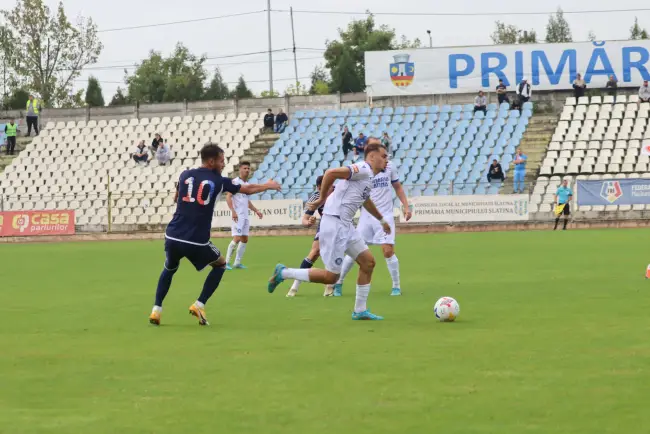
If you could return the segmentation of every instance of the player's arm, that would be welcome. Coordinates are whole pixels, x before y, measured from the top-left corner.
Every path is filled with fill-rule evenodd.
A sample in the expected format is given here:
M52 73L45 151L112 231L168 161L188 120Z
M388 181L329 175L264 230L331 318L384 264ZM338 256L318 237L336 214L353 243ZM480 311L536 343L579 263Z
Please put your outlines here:
M174 203L176 203L178 199L179 195L179 182L176 182L175 189L174 199Z
M363 207L374 217L379 220L386 234L391 234L391 229L390 225L385 221L383 216L376 207L373 201L369 198L364 202Z
M392 184L397 196L402 204L406 221L410 220L412 216L412 211L408 202L408 199L403 188L400 181L394 181Z
M231 217L234 222L238 222L238 215L235 210L234 207L232 199L233 195L232 193L228 192L226 192L226 199L227 205L231 212Z
M241 185L239 189L233 193L239 192L248 195L254 194L270 190L280 191L282 187L277 181L269 180L263 184L251 184Z
M261 219L263 218L263 214L256 208L250 200L249 200L248 204L248 208L252 211Z
M315 223L316 219L315 213L316 212L307 210L303 215L301 221L302 225L306 227L310 227Z
M319 208L329 195L331 188L336 180L341 179L350 179L352 175L352 169L349 167L336 168L328 169L325 173L322 180L319 199L308 204L308 209L314 211Z

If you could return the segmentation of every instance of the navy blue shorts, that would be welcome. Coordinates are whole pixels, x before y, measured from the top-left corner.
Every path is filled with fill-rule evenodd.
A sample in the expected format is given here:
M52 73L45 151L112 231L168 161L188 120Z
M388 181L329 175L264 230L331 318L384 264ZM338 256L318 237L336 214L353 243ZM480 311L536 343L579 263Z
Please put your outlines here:
M221 255L220 251L210 242L206 245L201 246L165 239L165 246L166 256L165 267L169 270L174 270L179 267L181 259L186 258L193 264L197 271L200 271L210 264L217 261Z

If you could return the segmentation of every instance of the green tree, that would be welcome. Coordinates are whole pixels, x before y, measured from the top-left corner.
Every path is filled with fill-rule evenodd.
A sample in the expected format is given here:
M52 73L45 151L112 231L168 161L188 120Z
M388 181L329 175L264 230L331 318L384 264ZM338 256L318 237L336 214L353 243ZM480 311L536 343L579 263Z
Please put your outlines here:
M103 107L105 104L100 83L94 76L89 76L88 83L85 96L85 102L88 106L93 107Z
M312 89L310 89L310 93L316 95L325 95L330 94L330 88L328 83L324 81L317 81L316 83L312 85Z
M204 97L205 100L222 100L229 99L231 95L227 85L223 79L220 70L216 68L212 79L207 89L205 90Z
M203 84L207 78L203 65L206 60L205 56L198 57L189 52L187 48L179 43L169 57L165 58L159 52L151 51L149 57L141 62L137 67L133 75L127 75L125 79L128 89L129 96L132 100L147 103L194 101L202 99L204 94Z
M115 94L112 98L109 104L109 106L119 106L131 104L130 103L128 96L124 95L123 90L119 87L118 87Z
M5 25L8 33L5 43L11 47L12 64L17 74L25 79L28 89L37 91L46 105L56 106L71 103L70 96L74 81L80 74L83 68L96 62L103 46L97 36L97 28L92 19L79 17L75 25L70 24L61 1L54 12L40 0L18 0L14 9L2 12L6 18ZM5 53L9 52L9 48L5 47Z
M310 95L309 94L309 89L307 89L305 85L304 85L299 82L298 82L288 86L285 90L285 95L292 96Z
M253 98L254 96L252 92L248 87L243 76L240 76L237 84L231 94L232 98L240 99Z
M546 43L557 43L572 42L572 36L570 27L564 16L562 9L558 7L556 14L550 16L546 29Z
M645 29L640 27L638 23L638 19L639 18L635 17L634 24L630 29L630 38L628 39L635 40L640 40L649 39L647 30Z
M495 31L491 34L491 38L494 44L514 44L537 43L537 36L535 30L523 31L516 26L497 21L495 23Z
M12 93L8 95L8 100L3 104L6 110L24 110L26 102L29 97L29 92L22 88L14 88Z
M330 90L334 92L362 92L365 87L365 62L364 55L366 51L376 51L415 48L420 46L420 41L416 39L410 43L404 36L398 41L394 30L385 25L377 26L371 13L367 18L350 22L346 29L339 29L339 40L327 41L327 47L324 55L327 68L330 72L331 80Z
M325 68L318 64L314 69L310 75L311 85L309 91L310 94L325 94L329 93L329 84L330 78ZM323 84L328 88L324 93L322 93L324 89Z
M280 93L274 90L273 91L265 90L261 92L260 97L265 98L273 98L280 97Z

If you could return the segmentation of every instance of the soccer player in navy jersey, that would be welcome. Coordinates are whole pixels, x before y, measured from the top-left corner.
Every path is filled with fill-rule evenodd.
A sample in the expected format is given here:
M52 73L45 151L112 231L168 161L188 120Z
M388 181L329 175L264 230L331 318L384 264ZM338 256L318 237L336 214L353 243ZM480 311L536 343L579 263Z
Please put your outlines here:
M202 167L184 171L180 176L175 197L177 207L174 215L166 230L165 237L166 261L158 282L154 306L148 321L156 325L160 324L163 301L171 285L173 276L179 267L181 259L187 258L199 272L209 265L212 269L206 279L201 293L196 302L190 306L189 310L192 315L198 318L200 325L209 325L205 313L205 305L218 287L224 273L226 263L220 252L210 241L211 222L215 206L223 192L253 194L269 190L281 190L280 183L270 180L263 184L234 185L229 178L222 177L221 172L225 165L224 151L215 144L207 143L201 150Z

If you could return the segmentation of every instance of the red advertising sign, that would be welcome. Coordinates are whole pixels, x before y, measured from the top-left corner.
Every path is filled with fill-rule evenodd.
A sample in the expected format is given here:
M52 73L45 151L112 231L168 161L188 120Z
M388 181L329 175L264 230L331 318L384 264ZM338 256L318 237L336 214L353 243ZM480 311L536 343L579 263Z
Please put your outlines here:
M70 210L60 211L20 211L0 212L0 236L4 237L13 236L30 236L53 235L67 235L75 233L75 224L74 211Z

